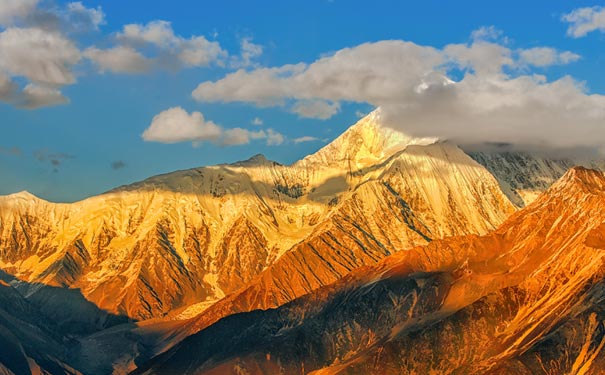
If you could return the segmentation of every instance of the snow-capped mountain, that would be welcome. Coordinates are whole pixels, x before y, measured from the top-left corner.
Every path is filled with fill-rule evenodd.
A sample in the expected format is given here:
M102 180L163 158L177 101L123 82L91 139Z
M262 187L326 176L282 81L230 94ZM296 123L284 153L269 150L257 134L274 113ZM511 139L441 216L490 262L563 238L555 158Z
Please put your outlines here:
M468 154L492 173L497 179L503 191L512 202L519 207L523 207L529 204L571 168L575 166L583 166L599 170L605 171L605 161L594 160L584 157L573 157L569 156L561 157L546 156L539 153L533 153L525 151L517 151L513 152L507 151L485 152L469 151Z
M605 290L605 174L575 167L525 209L513 215L496 230L482 237L472 235L441 240L392 255L375 265L360 268L338 281L277 309L233 315L186 339L169 351L152 360L134 373L139 374L312 374L316 375L357 374L568 374L601 374L605 369L605 334L603 330Z
M453 145L413 139L379 126L376 114L371 114L321 150L291 166L283 166L259 156L240 163L192 169L159 176L72 204L54 204L23 193L0 198L0 269L26 281L79 289L87 299L108 312L139 320L162 316L176 309L199 303L210 303L241 288L304 240L324 232L342 216L349 223L336 236L341 237L355 225L364 226L358 237L374 236L383 255L436 238L455 234L484 233L498 225L513 209L490 174ZM356 258L346 270L366 262ZM405 224L405 214L417 222ZM396 206L402 213L385 211Z
M68 356L69 364L86 374L126 373L151 357L233 313L278 307L334 282L361 266L372 266L389 255L451 236L486 235L524 204L518 198L527 185L512 184L518 173L528 178L533 193L547 188L550 180L540 180L543 169L524 168L529 163L509 163L501 167L501 159L467 154L454 144L426 138L417 139L381 126L379 109L358 122L330 144L288 167L257 155L245 161L174 172L157 176L72 204L54 204L25 192L0 197L0 268L13 278L10 286L60 327L60 334L78 340ZM562 165L548 176L554 180ZM66 301L63 307L56 301Z

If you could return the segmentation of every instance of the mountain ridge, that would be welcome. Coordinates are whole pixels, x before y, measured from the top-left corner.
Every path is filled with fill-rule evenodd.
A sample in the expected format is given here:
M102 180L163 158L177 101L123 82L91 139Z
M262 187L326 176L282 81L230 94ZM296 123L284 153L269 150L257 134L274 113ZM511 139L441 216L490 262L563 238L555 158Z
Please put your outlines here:
M411 373L530 374L539 370L558 374L582 368L584 374L597 374L605 369L603 358L598 356L605 344L605 336L599 326L605 323L605 311L599 305L605 298L605 254L603 241L596 247L587 247L586 242L605 222L605 173L575 167L524 210L515 213L495 231L483 237L472 236L454 237L391 255L376 265L363 267L334 283L276 309L233 315L188 338L135 372L139 374L177 373L184 374L233 374L245 371L250 374L288 374L301 372L316 374L398 374L405 370ZM580 254L591 253L590 261L583 261ZM560 348L566 350L564 358L555 356ZM441 351L436 342L440 342L447 348Z
M135 322L81 336L72 362L87 374L126 373L148 358L166 350L229 315L257 309L273 309L334 282L355 269L373 265L392 254L450 236L483 235L491 231L517 210L502 189L502 182L455 144L431 139L414 139L379 124L379 111L365 117L319 151L286 167L259 155L234 163L189 169L156 176L71 204L55 204L26 193L0 197L0 268L24 282L80 292L85 299L106 312ZM39 306L57 314L50 319L62 318L52 304L53 288L38 297ZM25 286L19 291L27 295L35 290ZM113 344L116 349L94 355Z

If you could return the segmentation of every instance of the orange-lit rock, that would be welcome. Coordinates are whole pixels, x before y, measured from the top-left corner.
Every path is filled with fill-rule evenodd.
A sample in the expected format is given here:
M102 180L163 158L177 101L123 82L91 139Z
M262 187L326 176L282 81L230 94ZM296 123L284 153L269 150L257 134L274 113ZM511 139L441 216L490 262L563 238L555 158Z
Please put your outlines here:
M482 237L472 235L433 241L429 244L393 254L375 265L362 267L332 284L276 309L230 316L186 339L136 372L148 374L324 374L598 374L605 372L605 256L603 234L605 219L605 177L603 173L575 167L525 209L513 215L495 231Z

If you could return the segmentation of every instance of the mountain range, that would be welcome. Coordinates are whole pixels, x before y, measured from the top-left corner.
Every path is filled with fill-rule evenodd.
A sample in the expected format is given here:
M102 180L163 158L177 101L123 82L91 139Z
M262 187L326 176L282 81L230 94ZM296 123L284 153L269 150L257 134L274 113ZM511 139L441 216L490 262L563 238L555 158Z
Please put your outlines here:
M379 109L364 118L322 149L291 165L282 165L259 155L240 162L179 171L146 179L72 204L50 203L25 192L0 197L0 342L0 374L126 374L130 372L156 374L335 374L446 373L562 373L597 373L605 367L600 355L603 344L602 278L605 223L605 179L600 172L572 166L579 164L602 170L604 163L542 156L526 152L473 152L448 141L411 137L383 126Z

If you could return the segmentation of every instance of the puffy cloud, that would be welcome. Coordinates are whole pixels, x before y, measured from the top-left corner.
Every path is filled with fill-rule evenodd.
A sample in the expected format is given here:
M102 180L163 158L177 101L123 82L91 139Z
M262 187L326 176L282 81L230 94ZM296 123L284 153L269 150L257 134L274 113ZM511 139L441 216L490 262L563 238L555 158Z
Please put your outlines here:
M100 25L105 24L105 15L100 6L96 8L87 8L80 2L72 2L67 4L66 9L63 13L64 21L72 29L80 31L94 30L98 30Z
M57 33L34 28L9 28L0 33L0 69L14 76L24 77L34 82L55 85L64 85L76 82L71 69L80 59L80 53L74 43Z
M149 127L143 132L142 136L145 141L152 141L164 143L175 143L187 141L215 141L222 135L222 129L217 125L211 121L206 121L200 112L187 113L182 107L176 107L164 111L154 117Z
M70 2L61 7L51 5L53 3L36 0L2 0L0 3L0 25L38 28L56 32L60 31L67 32L82 32L98 30L100 25L105 24L105 15L100 6L96 8L87 8L80 2Z
M407 95L409 90L409 85L401 86L402 82L411 81L430 72L433 67L444 63L445 59L439 51L430 47L422 47L410 42L396 41L383 41L375 43L368 43L352 48L343 49L330 56L322 58L310 65L302 63L273 68L259 68L251 71L239 70L216 82L203 82L193 91L193 97L199 101L216 102L230 102L234 101L254 103L260 105L283 105L286 99L308 100L319 99L334 101L344 100L365 102L369 96L386 100Z
M285 138L282 134L272 129L267 129L266 136L266 144L270 146L275 146L280 145L284 142Z
M1 72L0 73L0 101L4 101L6 102L10 101L13 96L15 91L17 90L17 86L12 82L10 78Z
M311 142L318 141L319 139L315 137L311 136L304 136L291 140L296 144L307 142Z
M224 136L221 143L224 145L240 145L249 143L249 135L247 129L238 128L229 129L224 132Z
M143 44L144 43L148 43L167 48L175 44L178 44L181 39L175 35L170 22L159 20L155 21L152 21L145 25L137 24L129 24L124 26L122 32L118 34L118 38L124 41Z
M477 74L486 75L501 75L503 67L508 66L512 66L514 63L511 50L499 44L495 43L478 40L471 44L451 44L446 46L443 51L450 61L461 68L469 70Z
M116 73L142 73L146 72L150 69L151 63L147 58L133 48L131 47L117 46L112 48L103 50L93 47L89 48L84 51L84 56L94 62L98 67L101 72L108 71Z
M8 77L0 73L0 101L12 104L21 108L31 109L67 103L68 99L62 95L58 89L50 86L33 84L31 83L26 85L22 90Z
M225 129L221 141L221 145L231 146L232 145L239 145L248 144L251 139L259 139L266 138L266 133L263 131L253 132L246 129L240 128Z
M512 50L506 46L484 40L493 33L482 31L470 44L449 44L440 50L403 41L381 41L344 49L309 64L300 63L269 68L259 68L247 71L242 69L227 75L218 81L201 83L192 94L196 100L208 102L245 102L263 106L286 106L288 110L301 112L301 103L318 102L338 104L344 102L367 103L380 108L382 121L387 125L401 130L413 136L446 138L462 142L505 142L531 144L548 144L565 147L580 146L597 146L605 143L605 96L588 93L584 85L569 77L549 81L546 77L527 72L529 66L543 66L568 63L578 59L576 54L547 49ZM315 111L315 117L325 118L330 116L330 111ZM458 74L462 70L463 77L455 81L451 72Z
M576 9L562 17L562 20L570 24L567 31L567 34L575 38L586 36L589 32L598 31L605 32L605 7L597 6L592 7L585 7Z
M139 24L130 24L124 26L122 32L118 33L117 38L123 45L134 47L151 47L155 48L155 55L153 59L154 63L159 67L163 67L171 69L178 69L182 67L202 67L207 66L213 63L221 64L227 53L221 48L219 43L210 41L202 36L193 36L187 39L177 35L173 31L171 23L166 21L156 20L143 25Z
M519 57L520 63L531 65L538 67L542 67L554 65L562 65L574 62L580 59L580 55L568 51L560 52L553 48L545 47L537 47L535 48L525 49L519 51Z
M54 88L46 86L41 86L33 84L29 84L23 89L22 93L17 101L17 105L24 108L32 109L68 103L69 101L60 91Z
M247 144L252 140L257 140L264 139L267 145L278 145L283 143L284 139L283 135L271 129L256 131L252 131L241 128L232 128L226 129L210 121L205 120L203 116L200 112L193 112L190 114L180 107L175 107L164 111L154 117L149 127L143 132L142 136L145 141L150 141L164 143L193 142L195 144L204 141L209 141L219 145L227 146Z
M0 94L0 100L22 108L30 109L66 103L68 99L60 93L60 87L66 85L75 83L74 67L81 59L81 52L68 35L73 32L95 30L105 22L105 16L101 8L87 8L80 2L70 2L62 6L54 6L50 3L33 0L3 0L0 4L0 23L8 27L0 32Z
M30 14L35 10L38 2L38 0L2 0L0 3L0 25L12 24L15 20L27 17Z
M296 113L301 117L308 118L327 119L339 112L340 108L340 104L337 102L331 102L323 100L303 100L297 102L292 108L292 112Z

